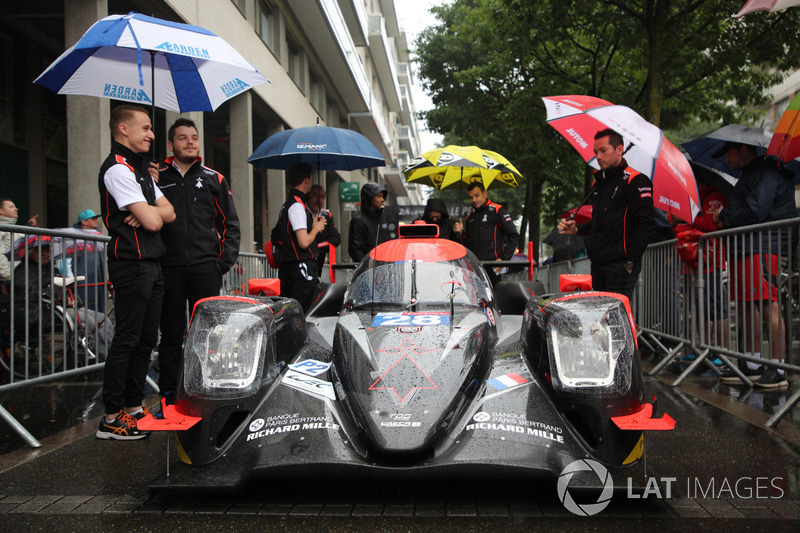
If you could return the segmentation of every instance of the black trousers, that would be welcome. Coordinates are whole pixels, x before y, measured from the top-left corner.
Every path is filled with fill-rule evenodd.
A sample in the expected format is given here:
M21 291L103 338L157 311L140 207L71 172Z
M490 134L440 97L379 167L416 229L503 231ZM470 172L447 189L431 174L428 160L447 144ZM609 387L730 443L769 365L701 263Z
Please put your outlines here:
M158 385L162 394L175 392L182 362L183 348L187 326L187 301L188 303L188 312L192 313L197 300L219 295L222 283L222 275L214 261L187 266L162 266L164 276L165 290L160 322L161 338L159 345L159 374Z
M309 260L304 262L292 262L280 266L279 271L279 278L281 285L281 292L279 296L295 298L306 312L313 302L319 282L316 260Z
M613 292L625 295L631 301L634 288L641 270L641 263L635 263L631 273L628 272L624 265L625 261L617 261L609 263L591 263L592 286L595 291Z
M158 341L158 327L164 288L163 278L160 266L156 261L117 260L108 262L109 278L114 288L115 316L116 323L115 332L105 363L103 387L103 398L106 414L118 413L123 407L135 407L141 405L144 395L145 382L152 352Z

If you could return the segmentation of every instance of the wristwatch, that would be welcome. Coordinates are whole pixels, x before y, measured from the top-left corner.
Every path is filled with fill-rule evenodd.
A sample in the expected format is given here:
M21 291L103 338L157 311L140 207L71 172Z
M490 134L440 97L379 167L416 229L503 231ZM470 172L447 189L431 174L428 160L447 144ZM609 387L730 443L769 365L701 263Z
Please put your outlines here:
M629 273L632 273L632 271L634 267L634 265L632 261L626 261L624 264L624 266Z

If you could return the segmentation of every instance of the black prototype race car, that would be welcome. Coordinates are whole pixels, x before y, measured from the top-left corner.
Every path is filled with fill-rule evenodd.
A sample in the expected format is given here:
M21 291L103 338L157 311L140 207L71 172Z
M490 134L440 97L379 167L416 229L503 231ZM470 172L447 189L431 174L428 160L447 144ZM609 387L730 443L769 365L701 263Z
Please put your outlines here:
M190 466L166 479L168 487L229 487L251 478L306 475L401 476L532 476L556 479L570 462L590 458L604 465L620 487L644 452L644 429L664 429L670 419L650 419L652 406L643 402L643 384L635 333L627 299L609 293L589 292L543 295L540 282L500 282L493 290L479 260L461 245L444 239L402 238L379 245L357 266L350 284L332 283L305 316L296 300L277 297L215 297L198 302L191 319L176 406L165 406L163 419L140 424L153 429L176 429L179 457ZM597 476L587 477L586 486L598 485Z

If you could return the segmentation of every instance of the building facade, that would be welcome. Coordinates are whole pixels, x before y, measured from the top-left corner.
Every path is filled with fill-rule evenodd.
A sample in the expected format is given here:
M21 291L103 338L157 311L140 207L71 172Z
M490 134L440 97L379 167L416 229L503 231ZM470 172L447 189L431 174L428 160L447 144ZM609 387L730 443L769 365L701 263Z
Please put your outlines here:
M98 210L97 172L110 147L108 123L111 107L119 102L90 97L57 95L31 82L100 17L134 11L160 18L202 26L223 38L270 80L227 101L214 112L185 113L199 125L204 162L229 178L242 225L242 251L252 251L251 243L264 244L288 190L284 171L255 169L245 160L264 139L282 130L318 124L352 129L365 135L383 154L387 166L373 169L321 173L314 179L328 188L327 204L345 238L352 212L338 202L339 183L376 181L390 190L390 205L411 205L423 203L418 188L405 184L402 167L420 153L419 132L411 89L412 80L406 36L398 21L394 0L45 0L23 3L0 0L0 52L2 75L0 90L0 197L11 196L20 208L20 220L40 213L40 224L49 228L71 225L79 212L87 208ZM166 128L180 115L157 109L154 121L158 158L166 156Z

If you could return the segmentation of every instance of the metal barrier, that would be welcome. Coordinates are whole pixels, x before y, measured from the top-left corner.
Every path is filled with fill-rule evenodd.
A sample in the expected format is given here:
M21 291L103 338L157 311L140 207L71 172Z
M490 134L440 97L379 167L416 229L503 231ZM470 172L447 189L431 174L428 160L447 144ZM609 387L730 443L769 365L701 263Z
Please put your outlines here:
M797 238L800 222L798 218L787 220L719 231L702 235L697 244L697 270L689 269L677 253L676 240L651 245L644 254L642 274L636 289L634 311L641 342L664 357L649 374L654 375L667 366L685 347L698 355L672 384L677 386L703 364L719 376L721 371L709 361L716 356L747 386L754 386L740 369L736 361L748 361L794 373L800 372L800 275L798 271ZM775 301L763 303L757 291L752 293L752 298L742 300L730 296L751 288L744 286L736 271L742 268L743 256L756 254L759 258L774 248L782 251L776 266L776 275L766 274L767 292L763 296L773 296ZM767 428L776 425L800 400L800 391L796 391L766 423ZM769 271L760 259L756 263L763 273Z
M109 237L86 234L77 230L50 230L11 225L0 225L0 230L12 234L11 279L3 283L0 296L0 393L102 369L105 356L113 336L113 306L108 299L103 245L109 241ZM31 446L38 447L39 443L0 405L0 416Z
M227 295L248 295L248 280L262 278L277 278L278 274L277 269L272 268L268 263L265 255L261 254L240 252L236 264L224 275L222 291Z
M560 276L564 274L590 274L590 262L586 257L569 261L562 261L541 266L537 266L534 270L534 279L541 281L544 285L547 292L558 292L559 282Z

